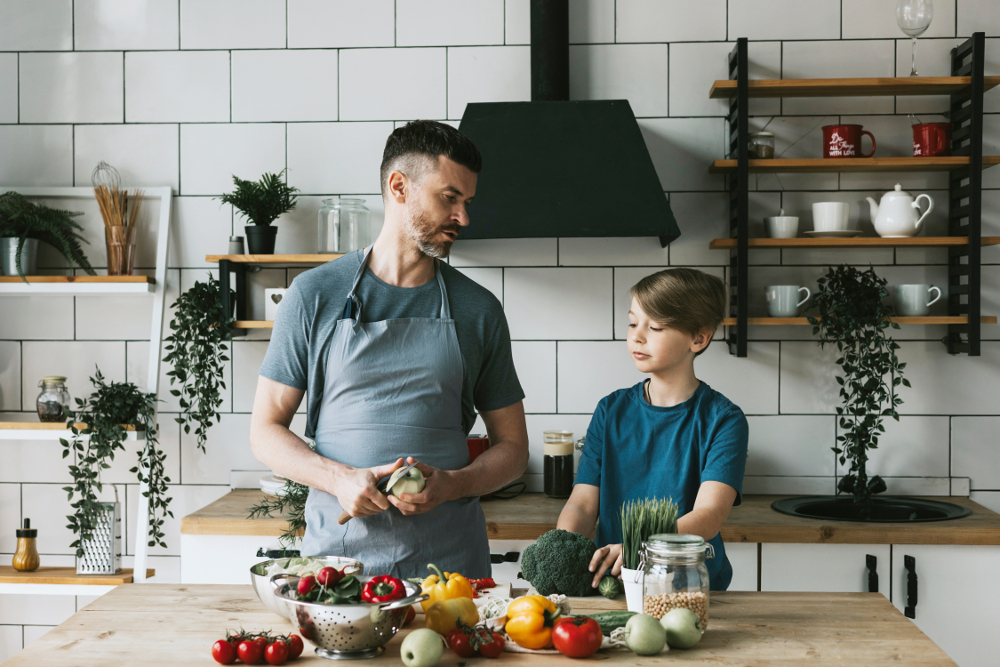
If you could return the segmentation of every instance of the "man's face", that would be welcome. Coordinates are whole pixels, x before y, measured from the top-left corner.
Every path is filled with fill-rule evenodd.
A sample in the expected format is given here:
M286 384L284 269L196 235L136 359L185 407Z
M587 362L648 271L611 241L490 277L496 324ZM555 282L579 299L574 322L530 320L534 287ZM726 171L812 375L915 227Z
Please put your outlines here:
M470 224L467 208L475 194L477 175L467 168L443 156L438 156L436 168L432 165L425 171L422 178L412 186L411 196L407 196L404 223L406 232L424 254L437 258L444 258L449 255L451 246L457 238L461 228Z

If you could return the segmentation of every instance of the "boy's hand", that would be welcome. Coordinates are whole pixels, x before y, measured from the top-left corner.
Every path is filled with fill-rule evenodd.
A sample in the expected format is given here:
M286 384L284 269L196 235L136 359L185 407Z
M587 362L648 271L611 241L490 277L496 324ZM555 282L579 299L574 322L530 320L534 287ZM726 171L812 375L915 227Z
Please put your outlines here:
M592 587L597 588L606 573L616 576L620 575L622 564L622 544L611 544L600 548L595 551L588 569L592 572L596 571L595 578L592 583Z

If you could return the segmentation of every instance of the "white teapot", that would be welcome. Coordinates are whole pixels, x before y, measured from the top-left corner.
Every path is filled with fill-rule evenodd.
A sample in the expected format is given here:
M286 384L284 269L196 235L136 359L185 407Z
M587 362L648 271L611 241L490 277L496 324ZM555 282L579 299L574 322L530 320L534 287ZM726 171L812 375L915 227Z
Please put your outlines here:
M875 230L881 237L890 238L912 237L918 233L922 222L933 209L933 200L928 194L920 194L915 198L907 192L901 190L901 184L896 184L894 190L886 193L881 197L881 202L877 204L871 196L866 198L870 206L871 217ZM926 198L928 203L927 209L921 216L918 203L921 198Z

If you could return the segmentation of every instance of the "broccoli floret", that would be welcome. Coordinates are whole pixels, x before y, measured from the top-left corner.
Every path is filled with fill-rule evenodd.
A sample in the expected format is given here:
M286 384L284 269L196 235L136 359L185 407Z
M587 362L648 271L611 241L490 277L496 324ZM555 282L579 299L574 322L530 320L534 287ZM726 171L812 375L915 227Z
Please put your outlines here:
M540 595L562 594L579 597L593 595L596 591L591 585L593 574L589 570L589 564L596 549L595 543L590 539L577 533L557 529L548 531L538 538L536 543L527 547L521 557L521 572L524 579L531 583Z

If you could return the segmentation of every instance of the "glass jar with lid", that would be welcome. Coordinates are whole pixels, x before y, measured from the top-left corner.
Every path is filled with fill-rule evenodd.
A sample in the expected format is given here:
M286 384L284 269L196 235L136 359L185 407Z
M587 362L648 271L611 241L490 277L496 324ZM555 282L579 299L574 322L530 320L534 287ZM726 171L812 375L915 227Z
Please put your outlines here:
M705 560L714 557L714 548L700 536L681 534L656 534L643 544L640 567L643 571L643 613L660 618L674 608L688 608L699 616L703 629L707 628L709 615L709 576Z
M775 134L771 132L762 131L749 133L749 157L752 159L770 159L774 157L775 151Z
M544 431L543 458L543 490L546 496L554 498L568 498L572 491L574 479L574 452L575 444L573 433L568 431Z
M45 376L38 385L43 389L36 400L36 408L41 422L58 422L66 420L65 410L69 405L70 398L65 385L66 377L62 376Z
M318 229L318 253L347 253L366 247L370 242L370 213L364 203L364 199L356 198L333 197L322 201L323 207L319 210Z

